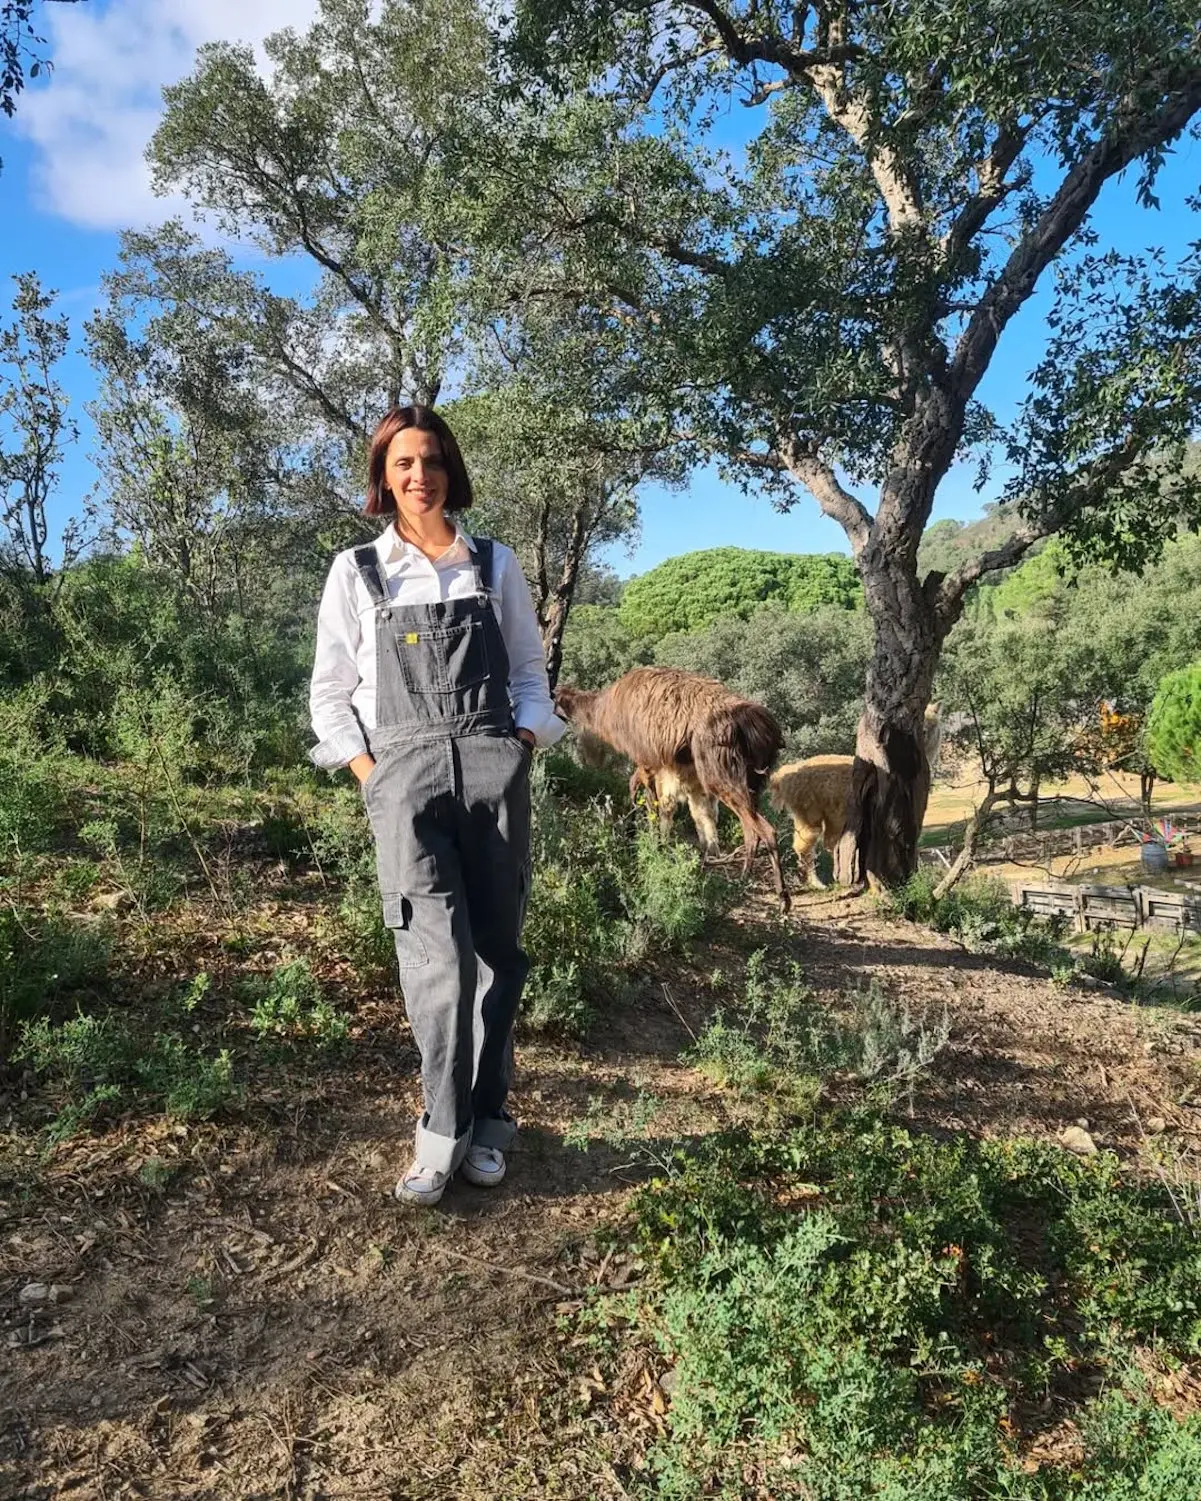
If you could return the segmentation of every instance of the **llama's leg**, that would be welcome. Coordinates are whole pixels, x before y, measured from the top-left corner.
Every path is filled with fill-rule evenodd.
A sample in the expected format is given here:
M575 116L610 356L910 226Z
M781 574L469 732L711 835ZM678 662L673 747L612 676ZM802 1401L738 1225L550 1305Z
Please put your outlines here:
M760 841L766 848L772 871L774 888L782 910L785 914L790 910L791 902L785 884L774 827L763 814L755 810L754 815L758 828Z
M757 811L753 804L740 802L730 804L738 817L743 832L744 844L743 875L748 875L752 859L761 846L766 849L772 869L774 887L783 911L790 911L790 899L785 887L774 830L769 820Z
M660 835L665 840L670 838L674 818L681 795L681 787L679 777L669 768L660 768L655 771L652 778L652 783L655 790L655 804Z
M716 821L717 801L700 793L690 791L688 795L688 803L703 855L707 857L716 857L719 853L719 845Z
M801 884L824 890L825 884L817 874L815 863L815 849L819 836L818 830L807 824L802 822L794 815L793 847L796 855Z

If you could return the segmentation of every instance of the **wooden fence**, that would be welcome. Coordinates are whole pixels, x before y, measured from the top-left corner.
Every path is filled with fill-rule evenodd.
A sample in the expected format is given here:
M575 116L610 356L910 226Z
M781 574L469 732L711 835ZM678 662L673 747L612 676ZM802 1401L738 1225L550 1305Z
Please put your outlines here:
M1044 917L1063 916L1071 918L1077 931L1085 932L1107 927L1145 928L1201 933L1201 888L1194 894L1143 886L1116 887L1018 882L1011 888L1014 903Z

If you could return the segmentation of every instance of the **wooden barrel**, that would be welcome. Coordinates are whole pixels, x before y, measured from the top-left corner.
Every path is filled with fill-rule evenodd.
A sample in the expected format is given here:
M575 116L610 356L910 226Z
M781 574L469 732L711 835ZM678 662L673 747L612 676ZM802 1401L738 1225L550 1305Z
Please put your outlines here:
M1157 841L1149 841L1141 844L1141 862L1145 870L1152 872L1162 872L1168 869L1168 858L1167 851L1164 845Z

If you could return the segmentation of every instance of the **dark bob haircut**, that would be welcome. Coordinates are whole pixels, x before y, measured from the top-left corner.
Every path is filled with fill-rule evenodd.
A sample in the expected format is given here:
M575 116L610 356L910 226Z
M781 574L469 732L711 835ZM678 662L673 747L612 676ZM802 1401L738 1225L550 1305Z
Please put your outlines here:
M422 405L408 405L391 408L380 421L372 437L369 453L367 495L364 511L367 515L394 517L397 505L385 481L385 467L388 448L396 434L408 428L433 433L438 438L447 473L448 495L445 510L452 513L466 509L473 504L473 489L458 444L446 422L430 408Z

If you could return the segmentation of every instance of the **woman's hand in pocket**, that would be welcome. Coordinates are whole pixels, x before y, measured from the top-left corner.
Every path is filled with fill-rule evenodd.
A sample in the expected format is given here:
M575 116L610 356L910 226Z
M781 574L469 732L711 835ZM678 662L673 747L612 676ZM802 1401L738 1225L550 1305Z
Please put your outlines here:
M353 758L348 764L349 768L361 787L365 784L375 766L375 760L369 753L365 752Z

